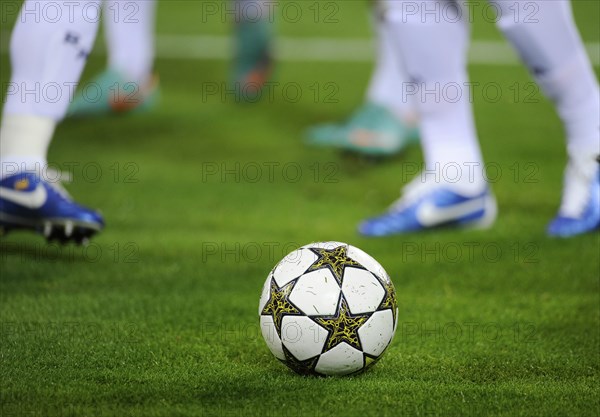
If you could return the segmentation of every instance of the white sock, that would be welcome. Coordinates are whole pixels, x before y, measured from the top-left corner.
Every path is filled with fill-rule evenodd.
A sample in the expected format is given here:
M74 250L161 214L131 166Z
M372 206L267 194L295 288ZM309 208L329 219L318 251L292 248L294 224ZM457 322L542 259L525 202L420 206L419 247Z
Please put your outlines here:
M111 0L104 3L104 12L103 16L109 56L109 67L119 72L128 80L144 84L148 82L151 77L155 54L154 40L155 14L156 4L155 0Z
M514 46L544 92L553 101L565 128L569 154L576 159L593 160L590 156L600 155L600 94L597 79L587 56L573 18L569 0L559 0L547 1L515 0L510 2L494 1L503 14L497 25ZM536 10L536 14L528 16L536 22L527 21L525 13Z
M402 61L409 77L413 82L404 84L404 96L414 96L420 119L420 132L427 170L432 172L423 179L444 183L449 183L465 194L476 194L484 190L483 163L475 129L469 91L466 85L468 81L466 65L469 31L467 23L461 20L454 22L449 19L436 19L436 14L417 13L413 14L405 13L408 7L438 7L438 10L447 5L446 1L435 0L423 2L417 2L401 0L389 0L388 5L388 16L394 36L402 56Z
M40 19L40 13L46 2L42 1L26 0L22 7L11 37L10 53L12 72L0 126L0 177L13 174L19 171L45 168L47 151L57 122L63 118L92 46L96 35L98 19L93 19L94 11L100 12L100 5L98 1L75 2L54 2L52 7L60 7L59 19Z
M23 171L34 171L39 172L45 169L47 164L46 157L48 148L56 126L56 121L48 117L40 116L5 115L0 125L0 179L17 173Z
M579 218L587 207L590 200L590 186L591 182L599 174L598 169L599 169L597 156L586 154L571 153L570 160L565 171L563 183L563 194L560 209L560 214L566 217L575 218Z
M369 101L382 106L389 110L401 120L409 124L416 124L416 112L415 108L414 97L403 97L402 90L404 83L408 81L405 71L401 63L401 59L400 54L394 41L392 29L384 14L374 11L373 23L377 34L377 54L375 66L368 89L367 96Z

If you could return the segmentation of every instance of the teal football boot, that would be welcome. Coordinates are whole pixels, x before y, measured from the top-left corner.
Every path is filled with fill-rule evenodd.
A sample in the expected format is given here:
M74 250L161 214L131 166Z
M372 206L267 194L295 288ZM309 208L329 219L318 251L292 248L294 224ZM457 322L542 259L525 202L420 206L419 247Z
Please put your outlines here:
M346 121L340 124L326 124L318 125L308 129L306 133L306 143L310 145L338 148L370 156L390 156L401 152L409 145L417 143L419 139L417 127L408 127L386 108L373 103L367 102L362 106Z
M238 98L243 101L254 101L260 98L261 91L264 85L270 78L273 68L274 63L272 49L273 25L266 18L256 21L243 20L235 24L235 54L233 62L233 67L231 79Z
M112 69L108 69L97 76L89 82L82 85L80 89L76 94L68 109L67 117L89 117L105 115L146 111L155 106L159 98L158 77L154 76L144 85L129 81L120 73Z

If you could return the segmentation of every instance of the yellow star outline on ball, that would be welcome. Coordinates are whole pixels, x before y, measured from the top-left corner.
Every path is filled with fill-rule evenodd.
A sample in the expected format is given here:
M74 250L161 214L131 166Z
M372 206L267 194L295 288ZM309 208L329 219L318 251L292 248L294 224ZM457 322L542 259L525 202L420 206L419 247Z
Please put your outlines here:
M319 257L306 271L306 273L325 268L330 270L340 286L342 285L344 271L346 267L354 267L362 269L365 269L360 263L347 256L347 246L339 246L333 249L317 248L308 248Z
M281 337L281 326L283 317L287 315L299 316L303 314L300 311L289 299L291 292L297 281L297 279L281 287L278 286L274 278L271 278L270 285L270 295L268 300L261 313L261 315L271 315L273 319L278 335Z
M351 313L346 300L342 293L340 300L340 304L335 316L330 316L312 317L310 318L329 332L324 346L323 353L330 350L336 346L344 342L353 347L362 351L362 347L358 333L358 329L369 319L372 313L358 314L355 315Z
M397 306L398 308L397 300L394 288L392 283L390 282L383 284L385 292L384 297L377 310L378 311L386 310L387 309L391 309L393 317L393 322L395 326L397 315Z

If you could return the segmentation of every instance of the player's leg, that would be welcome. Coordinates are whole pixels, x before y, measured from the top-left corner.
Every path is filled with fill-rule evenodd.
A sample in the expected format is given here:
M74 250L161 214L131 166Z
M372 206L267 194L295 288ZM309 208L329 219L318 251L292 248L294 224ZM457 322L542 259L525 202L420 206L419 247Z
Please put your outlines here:
M545 93L554 103L557 111L565 126L569 159L565 174L562 203L558 215L548 228L550 235L569 236L596 229L600 226L600 167L598 160L600 153L600 96L597 80L585 51L573 19L570 2L566 0L541 1L517 0L511 2L497 1L493 2L502 13L498 25L516 49L534 77Z
M403 96L402 91L404 84L408 80L394 37L392 24L386 17L385 3L378 1L374 7L374 18L377 35L377 57L374 70L367 91L367 101L386 108L390 112L398 119L409 125L415 125L417 116L415 107L414 96Z
M154 47L155 18L156 0L140 0L132 2L131 0L116 0L104 1L104 22L106 29L106 36L109 53L108 67L122 74L127 79L142 83L146 83L151 78L155 54Z
M103 6L103 20L108 51L108 65L106 70L92 79L94 90L98 89L99 97L94 96L92 100L80 91L74 99L69 109L69 116L89 116L149 109L158 99L158 78L152 73L155 54L155 22L156 0L105 0Z
M420 133L425 159L425 170L406 187L402 196L384 215L364 222L359 229L362 234L377 236L407 232L450 224L486 227L494 221L496 213L495 201L484 179L482 159L475 130L469 92L466 65L469 30L458 9L448 10L446 0L440 1L435 0L420 2L394 0L389 2L388 17L408 75L412 81L404 86L404 94L415 98L420 118ZM440 19L435 10L443 9L457 19Z
M407 79L391 31L390 24L387 20L383 1L373 2L373 23L377 37L377 53L375 65L366 94L366 102L342 123L331 123L319 125L311 128L307 131L307 143L312 145L337 147L369 155L391 155L399 152L418 140L415 105L412 97L403 97L402 88Z
M239 99L252 101L259 97L262 88L269 79L273 69L273 60L272 45L274 17L273 2L268 0L232 0L232 5L235 9L236 15L234 24L235 46L235 54L233 58L232 82Z
M42 232L49 238L82 241L103 227L103 220L99 214L72 201L58 182L57 176L48 174L46 158L48 148L57 122L63 118L73 92L96 36L97 24L93 17L99 10L98 1L72 2L55 2L61 17L49 20L39 13L44 2L28 0L23 5L12 35L10 49L12 72L0 126L0 226L4 231L17 228L25 228Z

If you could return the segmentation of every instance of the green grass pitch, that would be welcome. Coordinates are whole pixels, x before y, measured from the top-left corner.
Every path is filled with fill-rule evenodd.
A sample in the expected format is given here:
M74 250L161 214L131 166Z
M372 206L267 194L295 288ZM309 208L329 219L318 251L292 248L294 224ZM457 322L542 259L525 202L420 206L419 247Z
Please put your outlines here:
M297 99L283 93L249 106L215 95L202 95L207 85L226 82L229 64L223 60L159 59L155 65L161 77L162 102L152 113L84 121L68 120L58 128L49 159L60 168L72 167L74 181L68 188L78 201L103 210L108 226L87 248L47 246L41 238L19 232L0 239L0 416L413 416L597 416L600 405L599 380L599 234L568 240L547 239L543 231L558 207L565 156L561 127L551 105L530 85L531 79L523 67L510 65L471 65L472 82L499 85L502 96L475 94L476 122L501 212L491 231L442 231L381 239L361 239L354 230L358 221L383 210L421 163L419 147L379 164L302 145L302 130L313 123L342 118L361 102L372 65L366 62L279 62L274 80L284 85L297 82L303 95ZM305 378L294 375L272 357L260 335L256 310L262 284L273 265L298 245L321 240L347 241L377 258L393 279L399 296L400 320L395 339L380 362L365 374L347 378ZM368 38L369 28L365 2L338 2L337 23L314 23L309 1L300 3L305 14L299 22L280 21L277 34L295 37ZM215 19L199 22L200 1L164 1L159 4L158 34L226 34L230 28ZM599 42L598 2L573 1L584 40ZM473 36L479 40L500 40L494 25L477 19ZM104 65L104 55L92 54L83 78L88 79ZM10 77L7 50L1 56L3 90ZM334 100L324 100L326 83L335 83ZM3 43L12 23L2 27Z

